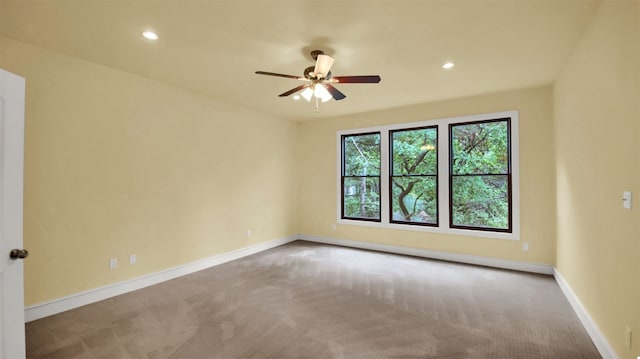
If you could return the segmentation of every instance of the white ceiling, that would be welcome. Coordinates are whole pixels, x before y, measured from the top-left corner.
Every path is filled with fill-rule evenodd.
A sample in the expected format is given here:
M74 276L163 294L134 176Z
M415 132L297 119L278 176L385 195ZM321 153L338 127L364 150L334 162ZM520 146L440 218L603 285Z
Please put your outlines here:
M136 0L130 1L82 0L12 1L0 0L0 18L3 36L139 75L275 116L301 120L315 119L552 83L587 26L599 3L591 0L472 0L292 1L249 0L243 1ZM336 58L332 71L334 76L379 74L383 80L378 84L342 84L336 86L347 95L347 99L320 104L320 114L315 113L312 104L276 96L300 84L296 80L255 75L256 69L301 76L303 69L314 64L309 54L312 49L320 49ZM161 38L153 43L139 34L147 28L156 31ZM457 64L454 69L446 71L440 66L449 59Z

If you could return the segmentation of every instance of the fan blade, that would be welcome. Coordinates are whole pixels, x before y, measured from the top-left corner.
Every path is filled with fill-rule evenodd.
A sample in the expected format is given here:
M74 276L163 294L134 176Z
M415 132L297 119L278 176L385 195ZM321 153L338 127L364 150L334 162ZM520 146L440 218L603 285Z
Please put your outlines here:
M347 96L341 92L336 88L333 86L329 84L325 83L325 87L336 101L344 99Z
M297 92L309 86L308 84L304 84L306 85L301 85L297 87L283 93L278 96L282 97L285 97Z
M340 83L378 83L382 80L379 75L371 75L367 76L334 76L331 80L331 82Z
M302 78L298 76L289 75L270 72L260 71L256 71L255 73L260 75L264 75L281 77L290 78L300 80L307 80L304 78Z
M314 72L316 75L321 74L323 75L320 77L326 78L335 60L335 59L330 56L322 54L317 56L316 66L315 64Z

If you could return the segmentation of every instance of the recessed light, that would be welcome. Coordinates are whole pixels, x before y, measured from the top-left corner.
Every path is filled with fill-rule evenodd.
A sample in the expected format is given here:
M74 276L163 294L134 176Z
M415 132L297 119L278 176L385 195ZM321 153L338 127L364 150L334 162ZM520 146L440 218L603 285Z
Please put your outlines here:
M293 98L293 100L299 100L300 98L300 96L298 95L294 95Z
M450 69L454 67L456 65L452 62L447 62L441 66L443 67L441 68L446 69Z
M151 31L144 31L141 35L147 39L152 40L156 40L159 38L157 34Z

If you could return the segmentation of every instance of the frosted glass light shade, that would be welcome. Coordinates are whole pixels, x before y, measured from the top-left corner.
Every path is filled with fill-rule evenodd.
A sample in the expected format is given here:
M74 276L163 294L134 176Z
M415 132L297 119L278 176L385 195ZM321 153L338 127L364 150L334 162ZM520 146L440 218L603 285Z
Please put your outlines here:
M314 95L315 97L321 99L322 103L329 101L332 97L324 85L320 84L316 84L314 90Z
M313 90L309 87L308 87L304 89L300 94L305 100L310 101L312 96L314 95L314 90Z

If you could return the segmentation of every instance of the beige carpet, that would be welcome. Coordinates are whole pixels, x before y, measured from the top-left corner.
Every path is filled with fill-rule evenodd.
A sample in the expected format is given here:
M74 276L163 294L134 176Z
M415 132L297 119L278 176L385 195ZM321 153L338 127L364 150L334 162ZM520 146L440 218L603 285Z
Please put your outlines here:
M26 324L28 358L274 358L539 358L601 358L552 277L324 245L298 241L280 247L161 284Z

